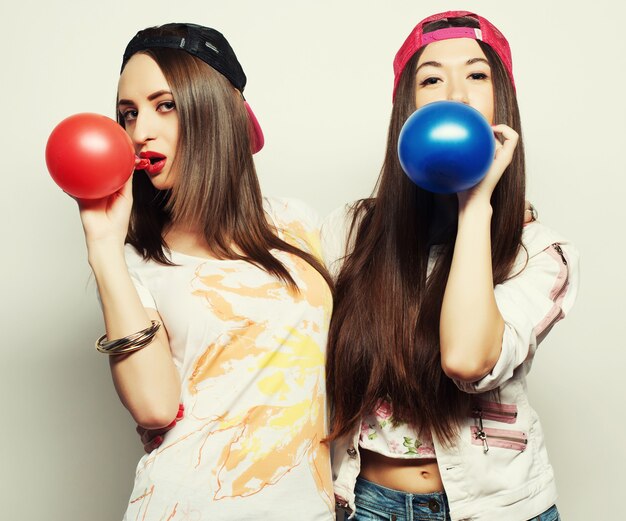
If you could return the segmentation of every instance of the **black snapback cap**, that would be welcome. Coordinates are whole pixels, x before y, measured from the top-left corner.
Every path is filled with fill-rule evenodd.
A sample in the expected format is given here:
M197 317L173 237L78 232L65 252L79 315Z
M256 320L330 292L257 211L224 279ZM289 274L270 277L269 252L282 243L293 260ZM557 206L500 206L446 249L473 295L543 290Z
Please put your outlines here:
M217 30L196 24L186 23L169 23L160 26L147 28L138 32L128 44L124 52L121 70L135 53L152 48L168 48L182 50L198 58L226 77L233 86L243 93L247 80L244 72L232 48L224 36ZM249 105L246 101L245 104L252 129L253 144L252 142L253 153L257 152L264 146L264 137L257 119Z
M151 48L169 48L183 50L200 59L225 76L239 91L243 92L246 84L246 76L232 48L224 36L217 30L195 24L185 23L169 23L161 26L145 29L137 33L129 43L125 50L122 63L122 68L134 53Z

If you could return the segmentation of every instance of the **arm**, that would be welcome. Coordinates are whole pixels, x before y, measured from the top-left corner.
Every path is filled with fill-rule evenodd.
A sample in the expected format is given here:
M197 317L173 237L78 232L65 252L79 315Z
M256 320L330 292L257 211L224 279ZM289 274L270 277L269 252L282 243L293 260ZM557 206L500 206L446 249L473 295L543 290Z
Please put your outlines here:
M538 346L545 338L555 324L569 314L576 300L579 282L579 256L577 250L569 242L539 223L529 225L524 234L524 243L529 256L528 261L522 254L513 270L516 275L495 287L495 295L498 307L504 319L505 325L500 355L495 365L489 373L479 380L471 382L455 380L455 384L463 391L469 393L482 393L498 388L512 378L517 370L522 366L529 370Z
M496 125L493 129L503 137L503 145L497 142L497 150L491 167L484 179L474 188L458 194L459 203L458 228L451 268L444 294L440 319L440 343L442 368L449 377L461 381L476 381L491 371L500 355L504 330L504 320L497 306L494 292L491 259L491 242L490 229L492 213L490 202L491 196L506 167L510 164L518 139L517 133L505 125Z
M89 263L94 273L101 299L107 338L112 339L124 337L150 326L151 320L161 320L156 310L144 308L128 272L124 255L124 240L127 232L132 200L131 180L121 191L102 200L78 201L87 245ZM172 359L166 332L162 327L148 346L131 354L109 357L114 384L121 401L139 425L151 429L163 427L171 423L178 411L180 388L179 376Z
M140 437L145 452L149 453L158 448L162 444L165 434L170 430L175 427L178 422L184 417L184 405L179 403L179 409L175 419L167 426L159 429L147 429L139 425L135 428Z

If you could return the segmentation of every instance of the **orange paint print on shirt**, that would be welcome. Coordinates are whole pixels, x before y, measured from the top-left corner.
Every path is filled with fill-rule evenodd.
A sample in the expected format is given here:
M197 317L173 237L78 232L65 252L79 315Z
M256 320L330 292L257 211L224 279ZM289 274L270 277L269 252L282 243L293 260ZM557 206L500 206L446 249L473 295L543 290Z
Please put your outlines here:
M164 519L206 521L217 519L268 519L286 521L297 515L301 521L331 521L335 518L329 447L322 442L327 433L327 409L324 379L325 347L333 297L322 276L309 264L294 254L273 250L273 254L288 269L300 291L292 291L282 280L243 260L206 259L183 256L172 257L176 268L156 267L137 259L133 265L140 295L147 294L144 306L157 308L162 317L182 380L181 399L185 406L186 416L165 436L161 447L143 458L139 464L126 520L160 521ZM298 204L271 201L266 210L281 238L315 255L319 253L319 232L314 221L307 222L308 211ZM170 276L173 285L188 292L168 293Z

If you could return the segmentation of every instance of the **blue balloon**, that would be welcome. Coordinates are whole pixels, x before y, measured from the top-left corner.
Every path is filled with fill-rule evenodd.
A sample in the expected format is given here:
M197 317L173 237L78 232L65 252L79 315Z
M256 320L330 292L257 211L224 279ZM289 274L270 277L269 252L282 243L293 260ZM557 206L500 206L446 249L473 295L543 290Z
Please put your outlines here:
M495 140L492 128L479 111L463 103L451 101L439 101L425 105L413 113L404 124L399 135L398 150L399 160L404 171L413 182L420 187L431 192L446 194L455 193L466 190L474 186L483 179L492 163L495 151Z

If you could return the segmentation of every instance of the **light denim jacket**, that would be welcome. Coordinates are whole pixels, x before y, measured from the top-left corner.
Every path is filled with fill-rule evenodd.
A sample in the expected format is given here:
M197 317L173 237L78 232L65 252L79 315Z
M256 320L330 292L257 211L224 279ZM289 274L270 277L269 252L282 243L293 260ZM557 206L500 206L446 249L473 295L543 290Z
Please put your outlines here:
M555 503L557 496L553 473L544 443L542 428L536 413L527 401L526 381L537 347L553 326L569 312L575 300L578 286L578 252L568 241L538 222L525 225L522 241L528 253L521 251L512 270L516 275L495 288L496 301L505 322L502 350L498 361L490 373L477 382L455 382L461 390L474 395L475 403L472 413L461 425L458 441L452 446L446 446L433 434L433 439L439 468L449 502L453 521L469 520L484 521L520 521L535 517ZM360 471L359 427L354 433L334 443L332 450L334 489L338 506L355 512L355 483ZM327 264L336 276L346 250L348 223L346 208L331 213L322 226L322 245ZM489 391L499 389L500 399L497 404Z

